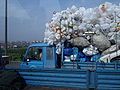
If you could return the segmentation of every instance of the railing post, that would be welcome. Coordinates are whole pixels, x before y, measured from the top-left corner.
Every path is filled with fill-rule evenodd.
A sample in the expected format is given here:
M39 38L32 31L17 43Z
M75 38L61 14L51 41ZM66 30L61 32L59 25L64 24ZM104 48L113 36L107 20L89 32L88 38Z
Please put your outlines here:
M90 90L92 89L93 90L97 89L96 88L96 71L94 70L87 70L87 89Z
M97 88L97 68L94 72L94 90L98 89Z
M114 66L115 70L119 69L117 67L117 62L115 62Z
M87 82L86 87L87 85L87 89L89 89L90 81L90 70L87 70L87 79L86 77Z
M95 62L95 70L97 70L97 62Z

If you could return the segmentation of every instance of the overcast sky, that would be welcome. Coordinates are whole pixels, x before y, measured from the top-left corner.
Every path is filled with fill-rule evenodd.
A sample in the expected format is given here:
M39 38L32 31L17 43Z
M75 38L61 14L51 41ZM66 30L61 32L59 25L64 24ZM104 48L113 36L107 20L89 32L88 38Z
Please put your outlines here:
M47 22L51 19L53 11L57 11L55 12L60 11L67 8L68 7L72 7L70 6L74 5L78 7L83 6L87 8L94 7L98 6L98 5L103 3L106 2L110 2L115 4L119 4L120 2L119 0L8 0L8 41L27 41L38 40L42 40L44 36L45 24ZM4 41L4 18L5 8L4 10L5 4L5 0L0 0L0 41Z

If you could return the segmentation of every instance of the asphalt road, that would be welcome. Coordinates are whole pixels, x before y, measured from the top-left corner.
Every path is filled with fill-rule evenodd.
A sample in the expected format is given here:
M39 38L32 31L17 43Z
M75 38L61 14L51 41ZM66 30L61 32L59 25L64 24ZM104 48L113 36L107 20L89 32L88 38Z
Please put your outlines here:
M21 62L19 61L10 61L9 64L8 64L4 67L8 68L12 68L19 69L19 67Z
M71 88L73 89L69 88L62 88L50 87L36 87L28 86L23 90L78 90L80 89L76 89L74 88L75 89Z

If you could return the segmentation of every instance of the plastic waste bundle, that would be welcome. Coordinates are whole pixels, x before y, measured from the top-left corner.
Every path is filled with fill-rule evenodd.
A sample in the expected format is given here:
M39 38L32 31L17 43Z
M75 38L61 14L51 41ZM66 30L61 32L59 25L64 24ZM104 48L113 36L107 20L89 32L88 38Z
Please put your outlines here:
M49 43L50 44L56 44L58 48L57 52L59 53L61 52L59 48L62 47L58 45L61 45L60 42L63 43L67 40L68 40L74 45L79 47L79 46L83 47L84 50L82 51L87 55L96 54L100 52L104 52L106 49L110 48L112 44L111 43L110 41L114 41L115 42L114 44L120 45L120 4L118 5L113 4L108 2L105 2L105 3L98 6L99 7L90 8L86 9L85 7L79 7L79 8L73 5L71 8L67 8L67 9L53 14L51 21L46 24L45 36L44 41ZM84 32L94 32L94 34L87 34ZM92 45L92 47L90 46L90 48L85 48L89 46L90 45ZM95 49L96 48L98 49Z
M91 56L96 54L99 53L96 47L94 47L91 45L88 47L83 49L83 53L87 56Z

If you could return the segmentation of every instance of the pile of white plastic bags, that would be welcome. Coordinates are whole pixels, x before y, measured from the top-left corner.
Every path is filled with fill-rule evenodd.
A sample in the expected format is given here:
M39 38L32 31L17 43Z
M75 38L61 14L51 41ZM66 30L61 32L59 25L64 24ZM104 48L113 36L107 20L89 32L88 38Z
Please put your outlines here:
M52 18L50 22L46 23L46 25L45 36L44 41L49 43L50 44L56 44L57 46L61 45L60 42L62 43L67 40L71 42L73 45L82 46L84 50L83 52L87 53L88 55L90 51L88 50L94 50L92 51L98 53L98 51L104 52L104 51L108 49L113 45L120 45L120 4L118 5L113 4L108 2L104 2L106 3L100 5L97 7L91 8L79 7L79 8L73 5L71 8L67 8L67 9L60 12L54 13ZM113 41L114 43L114 44L110 42ZM88 49L88 48L92 48L92 49ZM93 49L94 46L95 49Z

